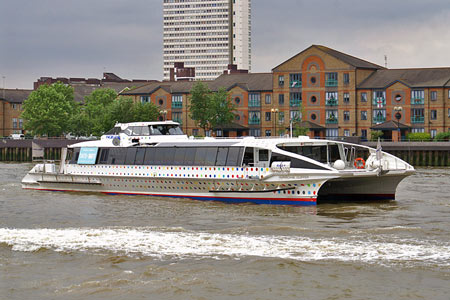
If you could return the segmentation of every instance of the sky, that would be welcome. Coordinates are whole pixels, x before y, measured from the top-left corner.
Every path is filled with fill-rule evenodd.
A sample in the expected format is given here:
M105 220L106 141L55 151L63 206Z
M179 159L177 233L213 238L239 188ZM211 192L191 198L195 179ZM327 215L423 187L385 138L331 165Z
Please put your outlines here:
M34 81L43 76L64 77L102 78L103 72L111 72L125 79L151 79L162 80L162 0L0 0L0 87L32 89ZM442 0L252 0L252 72L271 72L271 69L313 44L321 44L383 66L387 55L388 68L450 67L450 0Z

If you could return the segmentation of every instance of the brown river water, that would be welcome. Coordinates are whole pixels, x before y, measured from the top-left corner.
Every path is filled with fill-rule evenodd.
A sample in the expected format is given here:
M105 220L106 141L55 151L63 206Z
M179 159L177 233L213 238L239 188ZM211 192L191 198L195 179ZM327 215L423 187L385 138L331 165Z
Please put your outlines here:
M242 204L237 205L189 200L138 196L118 196L21 190L20 181L32 164L4 164L0 165L0 299L303 299L450 299L450 169L426 168L418 169L416 174L405 179L398 187L396 200L373 203L357 203L321 204L316 207L297 207Z

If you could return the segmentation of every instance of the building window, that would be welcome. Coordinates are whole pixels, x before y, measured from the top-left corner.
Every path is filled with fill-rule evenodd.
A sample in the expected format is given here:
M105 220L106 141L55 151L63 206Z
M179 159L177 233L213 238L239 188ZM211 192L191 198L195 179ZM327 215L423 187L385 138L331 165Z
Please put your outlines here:
M271 136L271 130L265 130L265 136Z
M296 74L291 74L289 75L290 79L290 88L300 88L302 86L301 75L300 73L294 73Z
M279 123L284 123L285 118L284 117L284 112L279 112L279 119L278 117Z
M361 95L361 102L367 102L367 93L366 92L362 92Z
M260 93L250 93L249 96L249 107L259 107L261 106L260 97Z
M17 118L12 118L12 125L15 130L18 126L18 122Z
M361 131L361 135L363 138L367 138L367 129L362 129Z
M448 97L450 100L450 88L448 91Z
M326 123L329 124L337 124L338 122L338 114L337 110L326 110Z
M424 90L415 90L411 91L411 104L422 105L424 104Z
M23 119L19 118L19 128L23 128Z
M302 99L301 93L297 92L292 92L294 93L290 93L290 105L291 107L296 106L300 106Z
M423 128L412 128L412 133L424 133L425 131L425 129Z
M338 105L338 92L326 92L326 105L329 106L334 106Z
M250 111L249 114L249 125L259 125L260 123L260 114L262 114L258 111Z
M448 116L450 119L450 107L448 110Z
M284 94L279 94L279 98L278 96L279 100L279 105L284 105Z
M141 103L149 103L150 101L150 97L148 96L141 96L140 99L141 99Z
M265 104L271 104L271 95L270 94L266 94L265 97Z
M199 129L193 129L192 131L192 135L195 136L199 136Z
M311 118L313 121L317 119L317 118L316 114L312 113L314 114L311 114Z
M241 100L240 99L239 97L235 97L234 102L235 100L236 105L239 105Z
M431 110L430 115L430 119L432 120L436 120L437 118L437 110Z
M182 97L183 99L182 95L172 95L172 108L182 108Z
M257 128L251 128L249 131L249 135L252 136L258 137L261 136L261 130Z
M13 103L12 105L12 109L17 110L17 106L18 108L17 104Z
M271 112L265 112L265 120L267 121L271 121Z
M367 120L367 111L361 111L361 120Z
M344 135L345 137L349 137L350 135L350 130L346 129L344 129Z
M402 95L400 94L396 94L394 99L398 102L400 102L402 99Z
M338 86L338 74L337 72L333 72L331 73L326 73L325 76L325 86L330 87L334 87Z
M279 75L278 78L278 83L280 87L284 86L284 75Z
M338 129L336 128L327 128L326 131L326 137L329 138L337 138L338 136Z
M178 123L182 124L182 113L180 112L172 112L172 119L174 122L178 122Z
M375 109L377 110L373 110L373 123L382 123L386 121L386 110L382 109Z
M431 100L435 101L436 99L437 101L437 91L431 91L430 96Z
M349 73L344 73L343 76L343 83L345 84L349 84Z
M344 121L350 121L350 111L344 111L343 113Z
M223 133L221 129L217 129L219 130L216 130L216 137L222 137L223 135Z
M347 92L343 94L343 100L344 104L349 104L350 100L350 96L349 93L347 93Z
M312 96L310 99L311 103L315 103L317 100L316 96Z
M424 123L424 109L422 108L420 109L411 109L411 122L414 123Z
M311 84L314 85L316 84L316 77L314 76L313 75L310 79ZM450 93L449 94L450 96Z
M430 132L431 138L435 138L437 134L437 130L435 129L431 129Z

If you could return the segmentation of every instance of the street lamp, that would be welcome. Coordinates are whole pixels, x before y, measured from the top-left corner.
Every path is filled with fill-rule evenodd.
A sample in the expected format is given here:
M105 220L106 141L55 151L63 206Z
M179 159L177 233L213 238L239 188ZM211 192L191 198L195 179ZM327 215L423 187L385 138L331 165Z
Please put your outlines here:
M397 106L395 107L394 108L395 113L396 111L395 117L397 120L397 124L398 130L397 128L398 134L398 141L400 141L401 133L401 131L399 125L399 120L400 120L402 116L401 114L402 108L401 106Z
M272 108L271 111L273 115L274 113L274 136L277 136L276 127L277 123L275 122L277 122L276 118L277 120L277 115L279 111L278 108Z

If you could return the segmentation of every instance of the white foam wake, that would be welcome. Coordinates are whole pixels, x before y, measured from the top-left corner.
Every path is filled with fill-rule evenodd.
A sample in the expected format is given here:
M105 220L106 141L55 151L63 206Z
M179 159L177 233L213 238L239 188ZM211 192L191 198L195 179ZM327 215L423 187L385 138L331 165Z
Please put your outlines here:
M419 262L432 263L438 263L443 266L450 266L450 244L434 241L403 240L392 237L390 241L376 240L366 238L362 240L358 237L317 239L294 236L260 236L229 234L217 234L204 232L184 231L174 229L170 231L147 228L111 228L89 229L78 228L70 229L14 229L0 228L0 242L11 246L13 251L35 251L42 248L65 252L78 251L109 251L163 258L175 257L182 258L231 256L237 258L248 256L283 258L305 261L330 260L349 261L357 261L373 263Z

